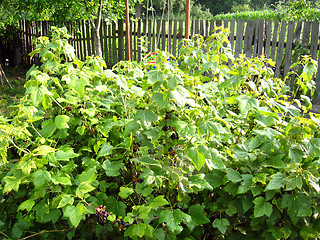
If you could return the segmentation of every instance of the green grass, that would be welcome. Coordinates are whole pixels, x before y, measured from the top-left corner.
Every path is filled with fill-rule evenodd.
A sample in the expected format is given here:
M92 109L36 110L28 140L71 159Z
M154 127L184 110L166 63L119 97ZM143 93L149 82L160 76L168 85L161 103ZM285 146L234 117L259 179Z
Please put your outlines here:
M6 76L12 87L11 89L5 80L4 78L3 81L3 87L0 83L0 115L3 115L10 116L10 108L7 107L11 105L14 103L19 102L20 96L21 98L24 94L25 90L24 86L26 79L26 73L29 69L29 66L21 65L14 67L3 67Z
M220 14L215 16L214 19L216 20L220 20L229 19L240 20L238 19L249 21L247 20L252 20L265 19L266 21L269 20L281 20L283 16L283 12L276 11L268 9L267 10L259 11L249 11L232 13L224 14Z

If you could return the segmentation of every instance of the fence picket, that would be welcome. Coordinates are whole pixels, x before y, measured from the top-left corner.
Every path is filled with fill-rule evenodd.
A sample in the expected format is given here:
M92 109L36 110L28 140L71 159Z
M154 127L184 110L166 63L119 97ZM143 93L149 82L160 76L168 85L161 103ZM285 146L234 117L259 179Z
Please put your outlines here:
M240 53L241 55L242 49L243 36L244 28L244 20L238 20L237 23L236 41L235 52L235 57L239 57Z
M279 38L279 42L277 50L276 63L275 77L280 77L280 73L282 64L282 60L283 54L284 43L286 31L287 22L282 20L281 27Z

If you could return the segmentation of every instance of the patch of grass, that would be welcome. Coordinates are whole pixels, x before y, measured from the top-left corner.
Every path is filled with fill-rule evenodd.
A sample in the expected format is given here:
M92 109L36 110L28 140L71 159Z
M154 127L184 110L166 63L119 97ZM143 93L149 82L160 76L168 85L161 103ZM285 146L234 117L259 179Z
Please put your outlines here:
M9 116L10 114L10 109L8 108L7 107L14 103L15 103L19 102L20 96L21 98L24 94L25 90L24 85L26 81L26 73L29 69L29 66L23 65L18 65L20 66L12 67L3 67L4 73L5 71L6 76L12 87L11 89L3 78L3 87L0 83L0 114L3 115Z

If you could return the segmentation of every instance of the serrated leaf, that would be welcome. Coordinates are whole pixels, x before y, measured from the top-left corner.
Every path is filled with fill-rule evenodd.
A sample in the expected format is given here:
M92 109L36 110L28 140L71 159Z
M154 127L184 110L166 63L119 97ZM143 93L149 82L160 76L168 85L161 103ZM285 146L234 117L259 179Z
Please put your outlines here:
M144 236L146 228L146 225L140 221L138 224L134 224L132 231L132 235L135 235L141 238L143 236Z
M100 150L97 155L97 158L106 156L112 154L112 149L113 151L114 147L108 143L103 143L100 148Z
M179 209L175 209L173 213L171 210L164 210L160 212L158 223L162 223L166 222L166 224L169 230L174 233L178 234L179 233L183 230L183 228L180 224L182 223L180 222L188 222L192 219L191 218L188 214L184 213L180 210Z
M187 153L188 156L192 161L197 170L200 171L200 170L204 165L206 163L204 154L201 153L198 148L194 147L190 147L192 148L188 148Z
M136 114L134 118L135 120L139 120L144 127L147 128L151 125L152 122L157 121L158 117L154 112L149 109L147 110L142 110L140 109Z
M132 188L124 187L120 187L120 192L118 194L120 197L125 199L131 195L133 192L134 194L134 190Z
M153 200L150 204L151 207L155 209L161 206L163 206L169 204L167 200L163 198L165 197L163 195L159 195L161 196L158 196L155 198Z
M114 177L120 175L119 169L120 170L123 166L123 165L121 161L111 161L107 160L103 162L102 166L105 171L107 176Z
M21 211L26 210L28 211L26 212L30 212L34 205L35 205L35 201L31 199L29 199L25 201L20 204L18 208L18 212L20 209Z
M215 219L213 223L212 224L213 227L218 228L221 233L224 234L227 232L228 226L230 226L230 221L229 223L228 219L222 218L224 219Z
M231 181L231 182L236 183L242 180L241 174L237 171L233 169L227 169L226 172L226 178Z
M155 84L157 82L163 82L164 78L164 73L162 71L156 70L152 70L148 72L147 71L146 76L148 76L148 83L151 84Z
M268 202L266 202L264 198L260 196L261 197L258 197L253 200L254 206L254 217L256 218L261 217L265 215L268 217L270 217L273 210L272 204Z
M92 186L91 185L89 182L81 182L77 189L76 190L76 194L79 198L83 198L85 193L87 193L92 191L96 188Z
M191 217L191 221L188 223L187 224L190 230L191 230L196 226L202 225L207 223L211 221L206 217L204 210L204 205L195 204L190 207L188 213Z
M70 222L72 223L73 227L77 227L82 219L83 214L81 210L81 209L78 208L72 205L71 206L67 206L64 210L64 216L69 218Z
M57 185L61 184L62 185L67 185L71 186L72 185L71 181L69 177L60 176L56 176L54 174L51 178L52 182Z
M284 182L285 174L281 173L276 173L278 174L275 174L270 177L271 179L271 180L266 187L265 191L266 190L270 190L279 189L283 187L284 187L285 181Z
M56 115L55 121L55 125L58 129L62 129L69 128L68 124L66 123L68 123L70 119L71 118L66 115L58 115L57 117Z
M244 95L242 95L236 98L239 103L239 109L241 114L243 115L247 113L249 111L254 110L252 109L257 109L259 106L259 101L255 98L250 96Z
M61 208L69 204L70 205L72 205L74 201L74 199L71 195L67 194L62 196L57 208Z
M3 190L3 193L10 192L12 190L13 190L17 192L19 188L20 183L20 179L18 179L14 176L7 176L2 179L5 183L6 183Z
M120 201L118 201L113 197L108 197L106 200L106 210L115 214L115 215L125 217L126 215L126 211L127 205Z

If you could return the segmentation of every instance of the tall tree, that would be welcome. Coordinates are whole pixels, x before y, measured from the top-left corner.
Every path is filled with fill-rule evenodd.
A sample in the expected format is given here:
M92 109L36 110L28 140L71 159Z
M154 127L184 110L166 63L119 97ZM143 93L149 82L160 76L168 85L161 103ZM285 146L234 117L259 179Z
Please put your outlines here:
M36 0L32 1L28 0L0 0L0 9L4 12L9 12L6 17L8 21L14 22L11 18L20 19L22 18L30 20L52 20L56 22L64 22L79 19L89 20L93 29L93 34L96 52L96 55L102 57L102 54L99 34L102 18L114 20L119 17L124 17L125 8L125 4L124 0L47 0ZM131 0L133 6L136 0Z

